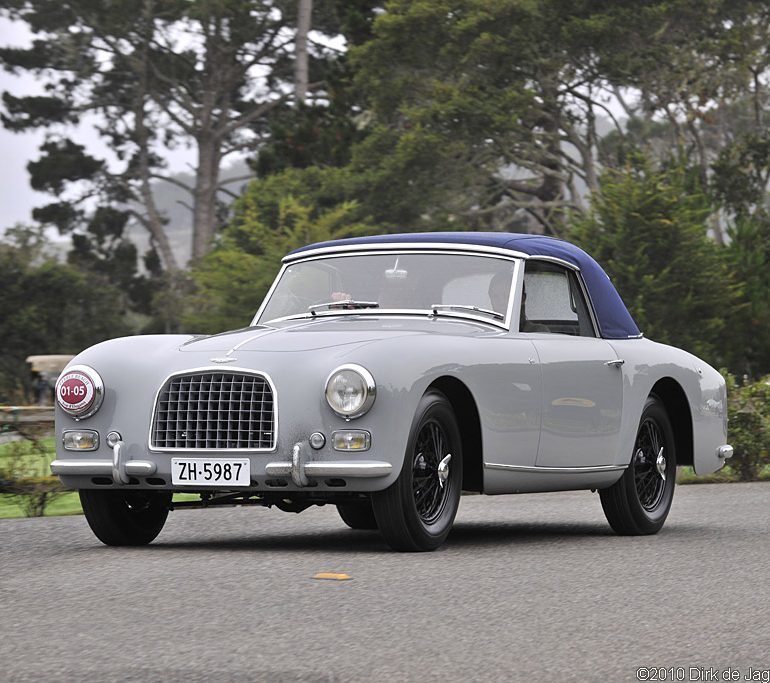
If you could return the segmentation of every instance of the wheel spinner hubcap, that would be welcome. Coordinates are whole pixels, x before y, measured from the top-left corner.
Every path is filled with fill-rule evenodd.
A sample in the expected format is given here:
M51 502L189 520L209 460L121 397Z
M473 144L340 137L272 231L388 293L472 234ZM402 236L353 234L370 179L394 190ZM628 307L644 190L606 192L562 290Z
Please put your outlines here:
M424 523L431 524L439 517L447 501L451 487L450 474L450 463L452 455L447 453L448 445L445 431L439 422L432 420L422 426L418 435L413 461L413 495L418 514Z
M449 469L449 464L453 455L447 454L441 461L438 466L437 471L438 478L440 487L443 488L450 474Z

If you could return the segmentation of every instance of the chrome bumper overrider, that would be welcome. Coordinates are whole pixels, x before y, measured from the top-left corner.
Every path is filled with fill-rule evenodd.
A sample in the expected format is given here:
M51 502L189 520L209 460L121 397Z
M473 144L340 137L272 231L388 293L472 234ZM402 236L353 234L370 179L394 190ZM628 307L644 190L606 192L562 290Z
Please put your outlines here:
M734 450L731 445L721 445L717 450L717 457L721 459L728 459L733 456Z

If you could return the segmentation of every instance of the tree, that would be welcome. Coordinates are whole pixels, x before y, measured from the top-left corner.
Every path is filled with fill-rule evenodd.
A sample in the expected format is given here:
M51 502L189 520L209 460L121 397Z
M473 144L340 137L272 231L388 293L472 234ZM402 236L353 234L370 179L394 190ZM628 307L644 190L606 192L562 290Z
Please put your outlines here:
M75 353L99 341L127 333L121 314L121 293L106 282L105 278L61 264L46 254L43 248L44 239L38 231L17 226L0 245L0 316L0 347L4 350L0 362L0 402L24 401L29 387L29 368L24 362L28 354Z
M186 327L194 332L216 332L248 325L278 271L281 259L286 253L309 243L351 236L369 231L372 227L359 220L356 202L329 203L325 206L319 205L317 199L324 194L325 173L316 169L306 171L290 170L252 183L236 204L234 218L218 238L214 249L193 268L192 276L198 290L189 299Z
M682 347L718 367L730 352L725 334L740 303L740 292L725 259L723 250L707 236L707 218L710 208L707 196L698 189L697 171L676 166L657 170L643 157L637 154L623 170L607 170L600 179L600 191L592 197L592 212L576 224L569 235L602 264L645 336L657 341Z
M724 151L764 134L768 94L767 85L770 57L766 37L770 27L770 8L764 3L751 0L667 0L618 5L609 16L603 32L596 33L600 43L612 46L611 50L599 50L597 67L608 79L628 118L625 130L616 131L601 145L600 160L605 164L623 166L625 152L640 148L653 158L664 161L674 155L678 162L696 168L702 189L708 188L712 180L714 163L718 164ZM710 229L719 244L725 243L725 222L715 212L710 221ZM629 91L638 95L629 99Z
M315 165L321 168L341 167L350 163L352 147L366 135L359 120L362 106L362 95L354 86L354 71L351 67L348 48L364 43L371 38L371 26L379 3L375 0L326 0L313 5L312 26L325 35L338 35L345 40L346 48L327 49L326 53L308 61L307 74L300 79L324 83L324 91L314 98L296 98L296 103L284 102L273 110L268 121L269 132L252 163L258 177L281 172L288 168L305 168ZM303 8L306 13L307 0L299 4L301 17ZM297 41L298 47L303 32L298 30ZM313 46L314 38L308 34L308 43Z
M600 117L613 118L606 101L612 91L598 65L594 38L607 35L605 25L614 3L504 0L417 0L392 0L373 25L374 38L352 51L359 85L369 98L369 135L353 152L353 168L369 182L368 195L381 201L371 211L379 223L382 217L408 228L445 225L453 221L495 229L535 229L553 234L563 234L569 213L584 211L584 193L598 187L597 147Z
M20 98L4 92L4 124L13 130L45 127L48 135L39 160L29 165L33 187L66 197L36 212L36 218L68 231L85 223L85 214L93 204L116 207L147 228L167 270L178 267L153 195L152 181L181 182L163 172L168 151L180 146L192 146L197 154L194 183L183 186L190 196L193 259L203 257L223 217L217 198L225 189L218 173L225 158L258 147L267 133L267 116L282 103L292 101L293 46L297 10L295 0L200 0L192 3L179 0L117 0L108 4L81 0L61 4L54 0L11 0L3 15L26 22L37 38L30 49L3 48L0 57L13 72L32 72L46 83L46 95ZM96 159L68 136L71 127L89 114L117 159ZM324 48L308 43L314 55L323 55Z

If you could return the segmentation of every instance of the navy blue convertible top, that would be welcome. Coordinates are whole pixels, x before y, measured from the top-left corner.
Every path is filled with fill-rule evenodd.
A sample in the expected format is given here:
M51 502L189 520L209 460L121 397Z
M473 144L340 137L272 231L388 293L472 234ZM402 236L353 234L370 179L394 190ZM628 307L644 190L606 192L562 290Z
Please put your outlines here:
M314 249L337 246L389 243L433 243L477 245L507 249L533 256L548 256L557 258L577 266L581 272L593 303L602 337L608 339L626 339L640 336L640 331L606 273L593 258L577 246L559 239L537 235L494 232L433 232L429 233L411 233L361 237L329 241L309 245L293 251L291 255Z

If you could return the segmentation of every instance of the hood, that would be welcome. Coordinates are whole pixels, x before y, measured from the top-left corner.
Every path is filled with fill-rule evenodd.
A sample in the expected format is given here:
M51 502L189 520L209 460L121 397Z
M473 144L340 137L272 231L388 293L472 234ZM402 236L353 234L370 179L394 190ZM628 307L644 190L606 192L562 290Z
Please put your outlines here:
M180 351L223 354L241 352L302 352L333 348L356 347L385 340L419 335L496 336L504 333L486 325L469 321L443 318L367 316L345 315L336 317L283 322L272 326L258 326L205 337L196 337L179 346Z

